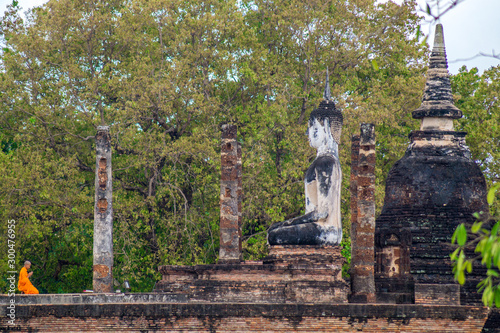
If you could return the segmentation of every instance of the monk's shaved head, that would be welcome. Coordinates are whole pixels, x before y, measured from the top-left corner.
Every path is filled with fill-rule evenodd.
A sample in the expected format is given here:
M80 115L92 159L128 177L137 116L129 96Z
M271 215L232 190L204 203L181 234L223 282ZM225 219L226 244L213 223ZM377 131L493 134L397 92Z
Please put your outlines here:
M30 261L25 261L24 266L28 266L32 264L31 263Z

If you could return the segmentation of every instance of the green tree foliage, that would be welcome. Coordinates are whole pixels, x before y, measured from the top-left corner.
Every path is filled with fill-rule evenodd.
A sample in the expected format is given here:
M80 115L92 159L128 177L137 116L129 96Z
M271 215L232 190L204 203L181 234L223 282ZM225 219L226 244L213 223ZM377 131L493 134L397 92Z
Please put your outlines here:
M453 270L456 279L460 284L464 284L466 279L466 273L471 273L475 262L479 262L486 267L486 275L482 281L478 284L478 291L482 293L482 300L485 306L490 306L494 305L500 308L500 221L499 214L493 216L486 212L474 213L477 220L469 229L462 223L458 226L452 238L452 243L458 244L458 248L451 254L451 258L454 263ZM495 196L500 186L500 184L496 184L488 191L488 202L491 206L494 202ZM467 256L467 249L473 248L476 256Z
M468 69L464 66L457 75L452 76L452 88L457 98L456 104L464 113L464 118L459 121L459 129L468 132L467 142L471 149L472 154L483 171L490 189L488 193L488 201L491 212L479 212L475 213L477 220L472 226L459 225L453 236L452 242L460 245L451 257L454 262L454 274L459 283L463 284L466 278L466 274L471 272L476 261L485 266L487 270L485 277L478 286L483 302L487 306L493 306L500 307L500 237L499 233L500 219L499 201L495 200L500 186L498 182L500 178L500 147L500 66L492 67L479 76L477 68ZM467 256L465 249L474 247L476 256Z
M477 68L473 68L469 71L465 66L460 69L459 73L451 77L452 89L456 99L456 105L464 112L464 117L458 121L457 129L468 132L466 139L471 151L473 157L481 168L489 186L500 180L500 70L500 66L492 67L479 76Z
M16 219L17 265L28 259L33 262L35 284L42 292L76 292L91 288L95 153L94 137L98 124L109 124L112 138L113 160L115 278L120 282L128 277L134 291L148 291L153 287L159 265L213 263L217 261L219 234L220 123L236 123L243 148L243 212L244 258L256 259L266 255L266 230L270 224L304 213L303 174L315 156L304 135L309 114L321 99L327 66L330 71L332 93L345 117L341 151L343 170L343 211L346 240L348 245L350 136L359 132L359 122L374 122L377 127L377 197L381 207L385 175L404 150L409 132L417 125L409 113L417 107L422 93L427 47L419 42L417 34L418 19L412 2L399 6L393 3L377 4L370 0L340 1L213 1L175 0L125 1L50 0L45 6L31 10L23 19L16 5L10 6L1 23L3 46L0 64L0 122L1 134L0 171L1 231L7 229L7 219Z

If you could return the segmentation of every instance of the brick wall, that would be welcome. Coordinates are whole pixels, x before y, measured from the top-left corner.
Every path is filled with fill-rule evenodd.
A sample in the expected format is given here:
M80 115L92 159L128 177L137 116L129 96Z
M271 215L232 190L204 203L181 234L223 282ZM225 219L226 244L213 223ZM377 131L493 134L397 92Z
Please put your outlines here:
M457 284L415 284L415 304L425 304L448 305L460 305L460 286Z
M0 331L7 331L10 327L12 331L25 332L180 332L184 331L199 332L378 332L480 332L486 320L488 313L487 308L473 307L405 305L342 304L336 305L273 304L174 304L170 303L128 304L115 304L32 305L19 305L16 309L16 326L8 326L3 312L0 324Z

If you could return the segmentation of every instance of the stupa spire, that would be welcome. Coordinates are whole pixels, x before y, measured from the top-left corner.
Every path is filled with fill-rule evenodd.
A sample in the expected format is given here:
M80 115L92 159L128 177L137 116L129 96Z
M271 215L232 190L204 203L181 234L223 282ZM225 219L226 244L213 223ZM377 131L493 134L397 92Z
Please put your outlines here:
M433 52L437 52L439 50L437 49L442 49L442 52L445 53L445 44L444 41L443 28L442 24L437 24L435 30L435 34L434 43ZM444 54L445 58L447 56Z
M453 128L452 119L457 119L462 117L462 113L454 104L451 90L450 77L448 69L442 24L437 24L435 30L434 44L429 61L429 68L427 72L427 79L421 106L412 113L413 118L418 119L422 119L422 129L434 129L433 126L428 127L424 124L429 122L427 118L444 118L450 120L445 127L450 130Z
M329 79L329 75L328 68L327 66L326 74L325 87L323 97L323 99L329 101L331 98L331 93Z

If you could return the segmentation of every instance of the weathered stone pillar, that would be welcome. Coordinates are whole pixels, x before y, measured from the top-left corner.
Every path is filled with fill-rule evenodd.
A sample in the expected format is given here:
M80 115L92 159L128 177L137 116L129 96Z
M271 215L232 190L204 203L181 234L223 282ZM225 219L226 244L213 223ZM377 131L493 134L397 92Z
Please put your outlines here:
M220 224L220 240L219 263L239 263L241 260L241 191L242 193L241 178L242 167L241 162L241 148L237 141L237 125L224 124L222 127L221 168Z
M357 188L356 193L357 209L356 220L352 228L351 241L354 245L351 248L351 289L350 302L363 303L372 303L376 301L375 293L374 272L374 243L375 221L375 199L374 195L375 191L375 133L373 124L361 124L361 133L359 141L359 151L357 167ZM353 146L355 142L353 139Z
M112 275L113 259L113 221L112 198L112 177L111 154L111 148L109 130L109 126L98 126L96 138L96 166L95 189L94 231L93 256L93 288L94 292L113 292L113 279Z

